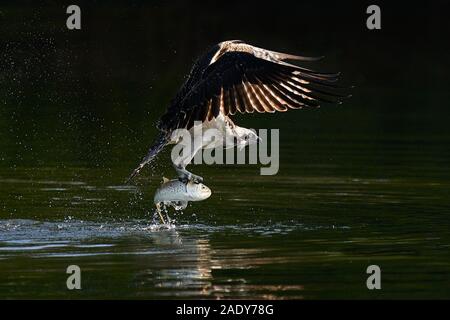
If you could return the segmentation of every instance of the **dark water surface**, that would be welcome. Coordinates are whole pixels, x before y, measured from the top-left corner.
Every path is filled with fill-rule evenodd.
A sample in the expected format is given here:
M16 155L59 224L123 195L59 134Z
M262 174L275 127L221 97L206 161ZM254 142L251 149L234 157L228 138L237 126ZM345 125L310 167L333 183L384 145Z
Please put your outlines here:
M0 8L0 56L0 298L305 298L450 298L450 139L447 83L448 53L438 37L439 21L420 14L421 28L413 32L400 23L389 24L379 33L368 33L360 17L352 16L342 23L341 7L327 9L301 4L287 12L272 12L273 8L261 8L261 16L249 16L229 25L229 14L237 14L233 6L217 9L214 19L201 11L207 9L175 1L169 5L160 4L123 6L105 5L84 10L84 32L67 33L60 7L25 9L15 4ZM174 177L167 151L130 186L123 182L144 154L155 133L154 122L164 110L196 55L216 41L240 37L258 45L295 53L327 55L316 67L323 70L343 70L345 83L355 84L354 96L342 105L270 115L237 116L236 123L249 128L280 128L280 172L274 176L259 176L259 165L212 166L196 165L189 168L203 177L213 193L209 200L192 204L182 213L170 213L175 222L169 229L153 222L153 193L163 176ZM375 264L382 268L382 290L371 291L366 288L366 267ZM68 291L66 268L74 263L82 270L82 290ZM194 21L179 12L200 13ZM352 6L346 9L365 13L365 8ZM270 25L260 23L260 17L270 17ZM316 24L318 14L326 18L321 25ZM429 50L432 43L438 43L440 50ZM299 21L297 12L307 12ZM386 20L392 14L386 9Z
M49 168L2 168L0 172L2 215L0 222L0 236L1 296L12 298L249 298L437 298L449 295L450 242L448 208L449 175L441 176L439 165L447 160L440 154L407 151L408 143L399 141L387 148L383 157L389 158L389 154L408 153L408 164L375 164L369 159L372 155L365 146L345 145L337 156L323 139L324 145L305 146L305 153L294 143L281 143L286 156L281 158L283 165L278 176L258 176L258 167L220 166L206 169L200 166L192 167L203 174L213 191L212 197L205 202L192 204L181 214L171 215L177 222L169 229L153 224L151 195L158 182L138 187L120 184L127 172L111 169L106 178L102 169L70 167L61 169ZM82 268L82 290L78 292L67 291L65 270L71 263ZM372 264L380 265L382 272L382 291L373 292L366 289L366 267ZM354 157L358 169L372 174L353 174L347 162ZM312 158L326 151L333 160L313 163Z

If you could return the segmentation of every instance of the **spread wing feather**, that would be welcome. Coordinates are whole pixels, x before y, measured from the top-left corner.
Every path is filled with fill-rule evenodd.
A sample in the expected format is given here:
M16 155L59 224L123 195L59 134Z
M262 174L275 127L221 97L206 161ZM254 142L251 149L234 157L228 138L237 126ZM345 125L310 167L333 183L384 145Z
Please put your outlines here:
M336 103L348 95L339 93L339 87L335 83L339 78L339 73L322 73L279 61L258 57L251 53L239 51L230 51L223 54L205 69L200 79L179 102L177 113L170 110L163 116L161 122L167 130L192 127L195 121L210 121L221 113L225 115L233 115L237 113L270 112L282 112L292 109L299 109L309 107L318 107L321 102ZM288 59L293 57L288 55L282 58Z

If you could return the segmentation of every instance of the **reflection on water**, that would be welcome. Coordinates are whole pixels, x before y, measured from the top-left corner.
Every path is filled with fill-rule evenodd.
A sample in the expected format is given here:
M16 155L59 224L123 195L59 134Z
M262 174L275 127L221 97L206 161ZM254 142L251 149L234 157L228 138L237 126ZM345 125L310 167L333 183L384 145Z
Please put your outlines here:
M267 299L300 298L374 298L437 297L448 294L450 261L448 253L450 240L448 226L447 177L431 175L425 178L391 177L388 167L382 178L319 174L323 169L309 169L309 175L299 175L288 169L288 174L274 177L255 176L250 167L225 169L240 172L240 181L230 175L219 175L211 168L207 175L214 193L210 200L190 205L184 212L170 212L175 224L170 226L156 225L153 219L152 191L157 187L159 179L152 179L147 187L115 184L126 173L110 178L101 177L98 170L92 169L81 178L76 167L58 171L45 168L16 170L11 178L11 170L0 170L1 202L0 239L1 295L5 297L32 298L259 298ZM371 264L380 264L383 274L383 292L378 294L365 289L365 269ZM83 277L82 293L74 293L65 289L65 270L70 263L81 266ZM296 168L306 168L308 163L299 163ZM48 179L59 175L67 179Z
M6 266L9 259L38 259L43 262L57 260L62 262L70 259L86 263L86 259L95 259L97 263L107 260L133 261L123 273L134 271L134 282L139 283L140 287L134 294L140 296L150 287L156 291L146 292L150 296L155 295L159 297L214 297L219 298L247 296L250 291L254 297L265 298L281 297L289 291L297 292L304 288L300 285L286 285L250 284L244 277L230 275L218 281L214 274L231 270L249 270L273 263L286 263L288 258L276 258L264 257L266 250L253 248L227 249L212 249L209 237L218 232L226 233L239 228L239 226L210 227L203 225L182 225L170 227L150 224L145 221L135 221L127 223L111 223L106 226L100 223L80 221L40 222L31 220L5 220L0 222L0 255ZM11 290L8 294L20 297L23 293L14 290L18 279L7 277L10 285L3 289ZM268 233L257 226L248 226L243 229L249 236ZM28 275L26 271L20 279L34 279L33 268ZM277 226L276 230L286 229L291 231L297 227ZM42 297L51 296L56 293L43 293ZM98 294L102 290L97 288Z
M136 187L101 186L99 182L61 182L36 179L40 172L34 172L35 179L1 179L10 194L21 194L20 200L35 203L27 208L30 219L0 219L0 262L3 269L1 293L6 297L74 297L64 286L65 268L70 264L79 264L83 271L83 292L75 297L196 298L261 298L265 299L331 297L372 297L364 286L365 268L372 263L383 265L384 293L377 297L403 297L442 294L447 291L449 259L445 253L449 247L447 226L439 223L442 219L440 189L445 182L431 181L418 183L397 179L370 179L339 177L284 177L275 189L266 190L272 182L257 176L254 186L259 186L259 193L247 193L245 201L219 201L236 192L224 187L233 180L224 177L215 179L218 197L212 201L197 204L174 216L178 223L170 227L152 224L152 213ZM433 201L433 206L427 208L428 215L416 210L424 201ZM4 203L13 208L17 200L13 197L4 197ZM64 185L64 190L47 190L48 185ZM264 198L265 192L276 192L277 198ZM40 187L27 192L29 183ZM266 209L255 211L255 203ZM133 209L142 217L133 218ZM68 209L75 210L74 216L67 214ZM410 286L421 289L410 291Z

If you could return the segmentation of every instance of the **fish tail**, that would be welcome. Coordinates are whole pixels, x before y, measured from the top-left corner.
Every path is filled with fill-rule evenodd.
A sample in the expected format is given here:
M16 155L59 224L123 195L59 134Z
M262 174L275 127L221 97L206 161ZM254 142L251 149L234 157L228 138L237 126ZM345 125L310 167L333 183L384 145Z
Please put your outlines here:
M153 144L150 148L147 154L143 159L139 165L132 173L126 181L127 184L140 172L142 168L152 161L157 155L165 146L169 142L168 135L165 133L161 132L158 136Z

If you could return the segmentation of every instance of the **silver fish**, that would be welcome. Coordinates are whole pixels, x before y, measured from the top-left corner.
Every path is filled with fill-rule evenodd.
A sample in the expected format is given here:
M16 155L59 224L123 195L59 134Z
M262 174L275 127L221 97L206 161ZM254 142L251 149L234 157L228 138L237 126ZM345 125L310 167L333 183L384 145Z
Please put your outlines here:
M187 183L181 181L177 179L170 180L166 178L163 178L163 183L156 191L154 197L154 202L162 222L165 223L164 219L161 213L161 205L169 205L173 207L177 210L183 209L187 207L189 201L201 201L210 197L212 192L207 186L201 183L196 183L192 181L188 181Z

